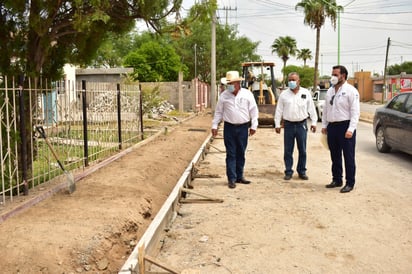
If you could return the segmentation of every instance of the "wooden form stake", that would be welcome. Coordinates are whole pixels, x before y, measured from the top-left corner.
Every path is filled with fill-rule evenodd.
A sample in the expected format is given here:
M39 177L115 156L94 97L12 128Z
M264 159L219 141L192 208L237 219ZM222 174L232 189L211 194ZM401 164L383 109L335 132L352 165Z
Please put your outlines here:
M224 153L226 152L222 150L211 144L209 144L209 146L217 150L219 152Z
M147 261L163 269L164 270L168 271L168 273L177 274L181 273L180 271L173 268L159 261L153 257L150 256L145 254L145 247L146 246L142 245L138 247L138 258L139 270L139 274L144 274L146 273L145 266L145 261Z
M205 202L209 202L222 203L223 201L223 199L219 199L208 196L197 192L190 189L185 188L181 187L181 192L189 193L195 195L202 197L204 199L180 199L180 202L183 203L192 203Z

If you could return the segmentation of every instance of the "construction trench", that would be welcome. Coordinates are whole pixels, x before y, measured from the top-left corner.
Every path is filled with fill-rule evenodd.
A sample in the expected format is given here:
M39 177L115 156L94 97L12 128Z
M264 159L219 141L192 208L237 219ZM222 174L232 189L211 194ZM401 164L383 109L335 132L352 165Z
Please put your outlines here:
M196 167L200 161L204 160L210 148L220 150L209 143L214 140L210 134L199 149L183 173L165 202L149 226L120 270L118 274L131 273L129 274L138 273L140 274L151 273L146 270L153 264L161 268L169 273L181 273L180 271L155 259L155 255L161 246L162 239L165 235L165 232L170 226L177 214L179 203L215 202L219 203L224 201L222 200L204 195L193 190L192 182L196 176ZM187 194L197 197L196 199L187 198Z

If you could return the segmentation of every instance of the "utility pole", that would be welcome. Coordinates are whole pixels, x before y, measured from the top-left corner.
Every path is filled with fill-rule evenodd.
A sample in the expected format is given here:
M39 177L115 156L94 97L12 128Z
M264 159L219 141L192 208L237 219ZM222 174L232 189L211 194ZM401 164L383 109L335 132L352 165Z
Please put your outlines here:
M212 19L211 34L211 84L211 109L213 114L214 114L216 103L217 98L216 97L216 13L217 12L213 11Z
M195 64L194 63L195 67L195 70L194 77L197 78L197 45L195 42L194 49L194 56L195 54L194 58Z
M382 105L384 103L384 99L386 91L386 81L387 65L388 55L390 43L390 37L388 37L387 43L386 54L384 70L383 83L382 97L381 101Z
M213 114L216 106L217 97L216 86L216 26L217 22L216 11L214 11L212 15L211 39L211 92L211 109ZM230 10L237 10L237 8L234 9L230 8L224 8L219 10L225 10L226 12L226 25L227 23L227 12Z
M337 19L338 35L338 39L337 44L338 42L337 57L337 65L340 65L340 56L341 46L340 48L341 40L341 32L340 27L341 23L340 17L341 13L345 7L346 7L355 1L357 0L352 0L352 1L343 6L341 10L339 7L336 11L337 11ZM322 0L323 3L331 7L334 7L328 2L330 1Z
M223 9L219 9L217 10L221 10L225 11L226 16L225 20L227 26L228 24L228 12L231 11L237 11L237 8L225 7L221 8Z

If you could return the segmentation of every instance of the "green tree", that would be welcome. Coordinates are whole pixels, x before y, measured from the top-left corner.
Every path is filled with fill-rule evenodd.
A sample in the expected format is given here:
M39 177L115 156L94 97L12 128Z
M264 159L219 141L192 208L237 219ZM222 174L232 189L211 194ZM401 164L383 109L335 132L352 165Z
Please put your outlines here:
M290 57L291 56L295 56L297 52L297 44L295 39L289 36L285 36L283 37L279 37L275 39L271 47L272 47L272 53L276 52L279 57L283 60L283 68L287 67L286 66L287 61ZM284 72L283 74L282 87L285 87L286 75Z
M28 75L37 76L41 73L50 79L58 76L61 69L65 63L85 64L95 57L96 51L102 42L108 37L108 33L123 33L131 30L136 19L142 19L155 29L161 31L161 27L165 17L171 13L179 11L181 0L148 1L130 0L107 0L91 1L69 0L64 1L44 0L25 1L21 0L2 0L0 4L0 60L0 73L7 74L24 72Z
M160 39L153 40L143 43L138 49L128 54L125 58L124 65L130 67L134 68L134 79L144 82L165 81L177 81L179 71L183 71L183 73L187 73L187 67L181 64L180 58L176 53L173 47L164 40Z
M107 38L100 46L97 50L95 58L90 62L91 66L99 68L103 67L107 68L120 67L123 63L123 59L128 53L132 51L133 42L131 33L119 34L109 33Z
M304 62L304 66L306 66L306 62L308 59L311 60L313 58L312 53L310 49L305 49L307 48L298 50L297 57L297 59L303 60Z
M67 63L80 64L88 64L96 55L97 48L108 38L110 33L126 33L132 29L136 19L141 19L148 23L155 30L161 32L166 17L174 13L178 13L182 0L147 1L135 0L95 0L91 1L73 0L33 0L29 1L19 0L0 0L0 74L11 76L24 75L32 77L36 80L41 75L49 80L54 80L60 78L63 66ZM25 119L26 131L29 137L32 132L30 114L20 118ZM31 159L31 138L27 139L27 159ZM29 95L26 91L24 100L25 110L29 110ZM11 132L12 135L19 136L19 132ZM31 161L27 161L29 173Z
M314 72L315 71L313 67L305 66L302 67L300 66L289 65L283 68L283 70L284 74L287 75L292 72L296 72L299 74L300 78L300 86L307 88L311 87L313 78Z
M94 59L93 64L108 64L111 59L122 60L127 56L128 59L127 64L138 69L138 80L142 75L151 76L148 78L145 77L144 81L149 81L146 79L160 79L159 77L149 73L151 65L144 55L139 53L139 48L146 43L153 41L162 45L172 45L180 60L183 65L185 80L190 80L197 76L203 81L210 82L211 60L211 13L216 8L215 1L209 1L202 4L196 4L190 9L188 17L179 21L178 27L169 26L165 25L162 31L169 30L165 35L160 36L153 32L149 31L137 34L131 34L126 38L116 41L112 39L103 44L99 51L98 59ZM227 70L240 70L241 63L247 61L260 61L261 57L256 54L259 42L253 42L243 36L239 36L235 26L231 26L216 24L216 57L217 63L216 74L218 79L225 76ZM122 55L123 50L121 52L117 50L119 41L122 41L121 49L128 49L130 51ZM114 54L111 49L115 50ZM153 59L150 63L154 63Z
M228 26L218 24L216 27L216 77L219 79L226 76L226 72L230 70L241 70L241 63L247 61L257 61L262 60L260 56L256 54L259 42L253 42L246 37L240 36L236 30L236 26ZM207 24L201 21L194 21L191 26L192 34L188 36L184 39L174 40L176 52L182 57L182 61L189 69L188 78L192 79L196 76L203 81L211 83L211 31L210 22ZM195 69L197 73L195 76Z
M328 17L331 19L331 23L334 28L336 28L336 21L338 14L338 12L343 11L343 7L338 5L335 0L303 0L295 5L295 10L303 9L304 15L304 24L308 25L312 28L316 30L316 41L315 64L315 71L313 81L313 87L317 87L318 77L319 56L320 48L320 31L325 22Z
M388 67L388 75L398 75L404 72L408 74L412 74L412 62L408 62L408 61L400 64L396 64Z

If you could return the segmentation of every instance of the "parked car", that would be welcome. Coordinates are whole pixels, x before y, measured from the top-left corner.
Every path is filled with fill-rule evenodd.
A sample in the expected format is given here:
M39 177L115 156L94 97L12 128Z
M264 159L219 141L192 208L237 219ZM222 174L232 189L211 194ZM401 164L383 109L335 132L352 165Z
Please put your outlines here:
M312 93L312 96L319 121L323 120L322 119L323 112L323 108L325 101L326 94L328 89L319 89Z
M376 138L376 146L378 151L384 153L388 152L392 149L399 150L412 155L412 92L404 92L399 94L382 107L376 109L373 124L373 132Z

